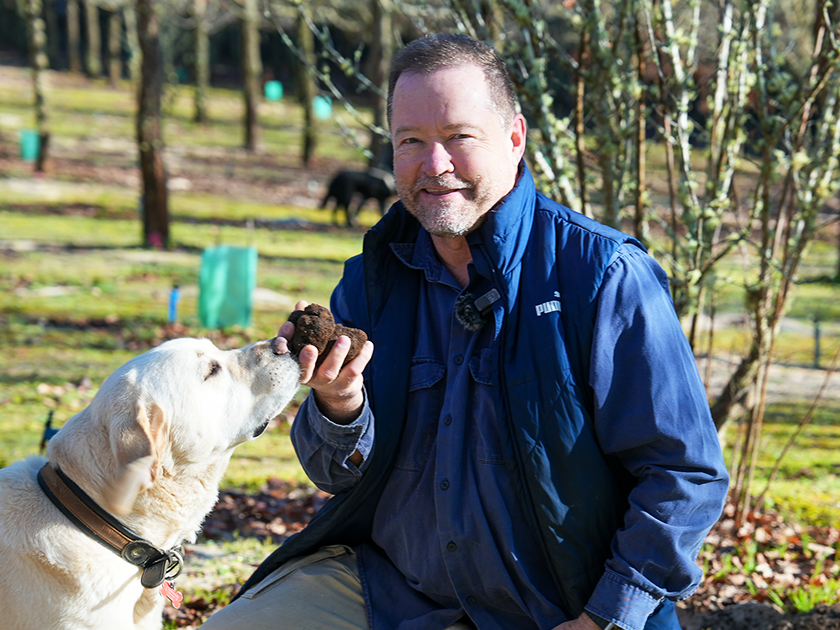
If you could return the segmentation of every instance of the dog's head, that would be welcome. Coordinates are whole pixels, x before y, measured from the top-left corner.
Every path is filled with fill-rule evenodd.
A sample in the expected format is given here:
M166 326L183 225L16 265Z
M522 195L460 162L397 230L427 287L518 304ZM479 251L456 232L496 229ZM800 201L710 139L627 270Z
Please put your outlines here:
M106 509L116 514L129 514L139 493L151 487L159 477L218 461L225 463L235 446L262 434L270 422L289 402L299 386L299 366L289 353L276 354L270 341L263 341L239 350L221 351L207 339L177 339L165 343L131 360L108 377L89 407L69 420L50 443L49 457L67 471L76 470ZM102 458L100 463L90 458Z

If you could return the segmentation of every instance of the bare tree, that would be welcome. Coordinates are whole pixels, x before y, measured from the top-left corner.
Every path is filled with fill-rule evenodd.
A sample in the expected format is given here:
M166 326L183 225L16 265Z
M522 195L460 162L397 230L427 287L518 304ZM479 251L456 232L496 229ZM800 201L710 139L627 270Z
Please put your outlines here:
M826 0L817 3L823 10L818 21L810 66L799 83L784 87L779 80L793 78L774 56L774 43L767 32L769 4L759 3L749 21L749 30L756 70L756 113L759 126L761 175L754 193L752 214L760 239L757 245L758 275L746 278L748 301L753 324L752 341L757 365L752 406L747 417L746 432L733 490L738 508L736 515L743 518L752 511L751 488L757 459L766 403L769 369L774 359L777 335L799 272L806 249L816 234L818 216L829 196L837 192L840 150L840 64Z
M169 244L169 221L167 183L163 152L164 148L161 117L161 102L163 82L163 57L160 39L160 22L155 7L155 0L137 0L138 35L142 56L140 88L138 94L137 135L143 194L143 239L146 246L167 248Z
M200 123L206 123L209 119L207 108L207 92L210 86L210 39L212 35L238 19L230 9L226 0L191 0L191 26L194 30L194 75L195 79L194 92L194 106L193 121Z
M66 16L67 24L67 39L69 68L71 72L81 72L82 68L80 48L79 7L78 0L67 0L67 12Z
M56 0L43 0L44 17L46 22L47 48L49 63L49 67L58 68L60 55L59 46L59 30L58 17L56 7Z
M123 19L125 24L126 40L129 55L128 64L128 70L129 76L132 82L139 81L142 58L138 36L137 17L134 2L130 0L122 7Z
M244 122L245 132L244 147L250 151L255 151L259 148L260 140L260 131L258 115L259 104L261 97L261 86L262 64L260 54L260 16L258 0L244 0L244 8L241 20L242 45L243 91L245 107L245 115Z
M209 119L206 103L206 98L210 80L210 39L208 26L206 18L207 14L207 0L193 0L193 14L196 20L195 35L195 80L194 103L194 112L193 121L205 124Z
M87 41L86 68L90 77L98 77L102 74L101 51L101 38L99 20L99 8L95 0L84 0L85 13L87 29Z
M362 131L347 124L339 117L334 118L345 138L372 166L384 144L390 142L390 136L385 126L386 115L384 103L387 89L387 70L393 45L395 29L390 26L393 8L390 0L373 0L368 4L349 3L345 5L334 2L318 6L319 23L339 24L342 28L372 34L370 57L371 78L361 69L362 47L357 48L351 59L340 53L333 43L329 27L315 24L306 9L299 2L294 6L291 20L285 4L275 0L270 1L270 16L282 39L323 92L345 110ZM297 26L301 18L313 35L321 52L322 61L316 64L286 32L285 25L293 19ZM373 100L373 121L360 112L331 76L331 64L352 81L350 89L355 93L367 90ZM347 16L358 8L358 13ZM359 85L352 85L354 79Z
M370 70L371 82L377 86L383 92L387 92L388 86L388 67L393 54L394 43L393 36L393 8L390 0L371 0L371 27L372 36L370 50ZM389 137L383 134L372 133L370 145L371 165L382 167L378 162L386 152L386 145L390 143ZM373 125L383 129L387 128L387 119L386 102L374 95L373 114Z
M47 72L49 62L47 54L47 38L44 18L42 0L25 0L22 9L22 13L25 17L29 43L30 63L32 71L35 112L37 131L39 139L39 149L34 168L36 172L44 172L48 170L50 141Z
M109 8L108 35L108 73L110 85L116 87L122 74L122 10L116 5Z
M315 117L313 100L316 93L315 83L307 69L315 64L314 39L313 34L306 21L309 17L307 7L300 5L301 11L296 22L297 42L300 50L301 58L296 66L296 73L298 92L298 99L303 109L304 115L304 123L302 136L301 159L304 166L309 166L317 145L317 122Z

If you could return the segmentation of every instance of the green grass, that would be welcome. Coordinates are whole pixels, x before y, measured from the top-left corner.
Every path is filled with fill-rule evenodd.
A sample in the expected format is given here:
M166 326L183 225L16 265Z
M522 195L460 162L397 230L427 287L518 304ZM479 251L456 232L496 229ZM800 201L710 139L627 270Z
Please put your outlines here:
M799 436L794 447L783 459L777 479L773 482L769 493L770 503L783 512L792 515L796 520L813 524L836 525L840 516L840 468L833 454L840 450L840 400L827 400L815 412L812 420ZM763 427L760 454L757 464L754 492L759 493L765 486L771 470L781 455L782 449L796 429L800 419L804 418L813 401L801 399L768 403Z
M276 476L284 480L295 483L310 483L300 465L289 438L289 424L281 424L272 427L258 439L244 444L237 448L225 475L224 486L240 488L245 491L257 491L268 476ZM304 388L296 395L299 400L308 392L308 388ZM262 471L263 475L255 476L254 471Z

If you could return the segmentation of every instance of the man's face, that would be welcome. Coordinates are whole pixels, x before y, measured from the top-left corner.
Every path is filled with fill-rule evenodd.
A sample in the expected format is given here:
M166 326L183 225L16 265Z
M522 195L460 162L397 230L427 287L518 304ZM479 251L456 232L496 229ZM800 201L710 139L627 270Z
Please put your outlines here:
M393 91L391 122L394 146L394 171L398 194L407 208L432 235L443 237L463 236L477 227L486 213L513 188L525 144L525 122L520 114L507 129L503 128L500 115L492 109L488 87L482 69L470 64L437 71L429 75L415 73L401 75Z

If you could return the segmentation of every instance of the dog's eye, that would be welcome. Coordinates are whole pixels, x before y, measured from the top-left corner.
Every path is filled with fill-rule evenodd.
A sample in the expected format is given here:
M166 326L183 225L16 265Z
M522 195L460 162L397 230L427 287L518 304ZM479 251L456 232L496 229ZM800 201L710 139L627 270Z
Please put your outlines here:
M220 364L216 361L212 361L210 365L210 369L205 379L206 380L214 376L220 372L222 368Z

